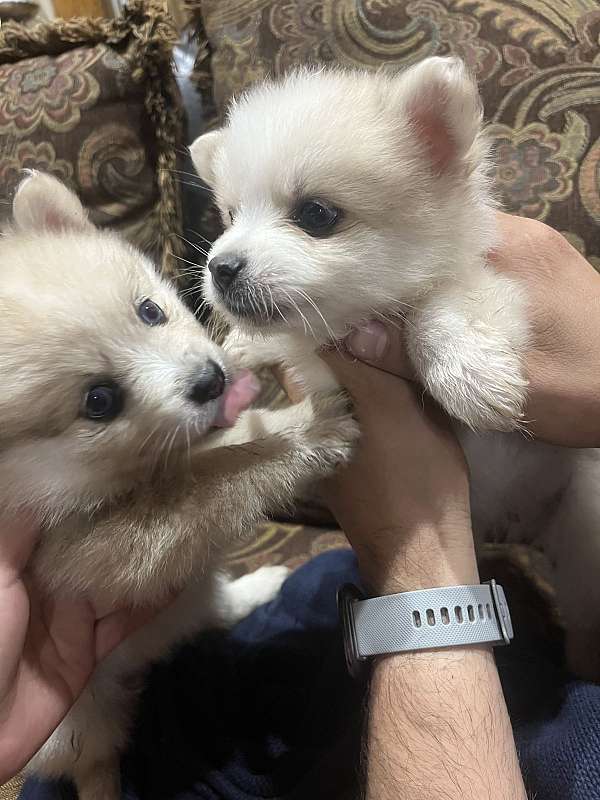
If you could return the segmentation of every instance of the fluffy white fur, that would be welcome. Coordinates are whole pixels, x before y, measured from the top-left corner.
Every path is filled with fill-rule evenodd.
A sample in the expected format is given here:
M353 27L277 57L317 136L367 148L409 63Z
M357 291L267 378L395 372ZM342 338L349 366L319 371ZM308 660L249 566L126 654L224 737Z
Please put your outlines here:
M29 770L45 776L73 776L82 800L116 800L119 796L118 756L127 739L136 693L134 683L149 663L164 656L177 643L208 626L232 624L275 595L287 571L282 567L268 567L232 582L219 569L228 545L251 532L264 515L291 501L299 485L347 460L356 431L341 394L321 395L291 411L246 411L231 430L213 429L220 401L192 402L189 390L209 358L220 364L227 377L231 375L227 357L208 337L168 284L160 279L147 259L112 234L98 231L89 223L78 199L55 179L35 173L21 185L14 200L14 226L0 241L0 416L0 506L29 510L44 527L30 567L31 578L46 595L86 595L103 613L124 605L157 605L168 593L179 592L176 601L118 648L96 669L90 684L67 717L30 764ZM91 421L83 412L88 387L106 380L118 381L125 398L122 412L112 421ZM149 297L166 313L167 323L153 327L143 324L136 309Z
M556 585L568 628L571 661L580 674L600 676L599 648L590 648L600 629L600 503L596 489L600 476L598 455L556 448L530 441L522 432L527 383L522 360L529 336L524 288L489 268L485 255L497 241L493 201L488 180L489 149L482 126L482 110L476 84L457 59L430 58L398 75L303 69L278 82L262 84L232 105L225 127L195 141L190 150L200 176L213 187L227 229L211 249L210 260L235 253L246 262L229 288L221 292L207 269L205 281L206 298L235 326L228 349L242 364L283 360L309 389L331 388L336 381L314 352L315 346L346 335L350 328L371 317L404 322L411 360L424 387L456 420L472 473L472 509L478 538L529 542L547 551L556 568ZM303 202L318 199L342 211L328 236L310 236L295 223Z

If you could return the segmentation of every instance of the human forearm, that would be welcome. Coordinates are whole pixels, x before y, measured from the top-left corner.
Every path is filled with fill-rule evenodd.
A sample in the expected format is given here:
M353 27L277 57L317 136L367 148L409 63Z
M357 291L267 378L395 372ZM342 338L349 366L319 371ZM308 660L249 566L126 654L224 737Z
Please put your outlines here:
M373 666L368 717L366 793L367 800L429 800L433 797L451 800L523 800L526 796L518 764L513 736L492 650L486 646L471 646L394 655L377 659ZM385 557L376 546L358 553L362 572L373 594L383 594L448 585L479 583L469 523L462 526L411 525L395 532L399 545ZM360 544L366 540L353 528L350 536Z
M480 646L389 656L378 660L373 669L368 720L366 794L367 800L429 800L433 797L449 800L525 800L526 795L519 767L511 728L491 648Z
M523 800L526 796L519 768L511 726L492 651L489 646L470 646L402 654L378 658L373 665L368 714L366 800L429 800L433 797L449 800ZM377 531L359 531L350 518L345 521L348 532L356 546L361 572L371 594L378 595L449 585L478 584L479 579L469 522L459 523L454 514L452 524L425 524L419 513L420 524L407 523L393 532L387 531L381 542ZM394 548L388 547L391 536L397 541ZM404 519L411 519L408 503Z
M523 800L526 796L519 768L511 726L492 651L488 646L469 646L378 657L373 664L369 700L366 751L366 800L431 800L432 796L446 800ZM448 510L447 521L431 521L433 504L423 509L405 500L395 529L382 528L376 515L362 517L360 508L336 505L337 516L357 552L360 571L368 593L374 596L445 586L480 583L468 515ZM402 502L400 485L397 494Z

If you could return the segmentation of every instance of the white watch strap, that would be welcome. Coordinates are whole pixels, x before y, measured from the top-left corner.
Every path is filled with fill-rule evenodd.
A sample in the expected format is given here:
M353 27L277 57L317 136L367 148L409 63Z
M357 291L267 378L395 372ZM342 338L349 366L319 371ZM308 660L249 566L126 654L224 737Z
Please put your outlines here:
M355 587L342 587L338 598L344 629L348 665L375 655L484 643L495 645L509 643L513 637L511 618L503 588L491 580L488 584L434 588L366 599L362 598Z

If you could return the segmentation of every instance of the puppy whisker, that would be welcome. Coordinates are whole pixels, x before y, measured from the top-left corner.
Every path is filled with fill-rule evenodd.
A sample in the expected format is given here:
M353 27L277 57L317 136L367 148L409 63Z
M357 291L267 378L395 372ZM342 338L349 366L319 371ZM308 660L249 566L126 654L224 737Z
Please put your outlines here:
M284 293L287 297L291 307L296 311L301 319L303 326L305 335L308 335L307 321L305 317L301 312L297 305L293 300L287 291L284 290Z
M198 181L198 185L203 188L210 194L210 190L205 187L197 173L179 169L162 167L160 171L176 174L184 175L194 179Z
M213 243L208 239L195 230L191 230L190 232L195 236L206 243L209 247L212 247Z
M193 284L186 288L179 291L179 295L182 299L190 296L201 291L200 286Z
M227 330L227 325L224 319L215 315L211 315L207 321L206 327L209 338L215 341L221 341Z
M143 440L138 449L138 454L141 454L145 448L150 442L158 432L162 424L158 423Z
M284 323L287 324L287 320L283 313L282 312L279 306L274 299L272 291L270 287L268 286L269 293L271 298L271 302L272 304Z
M369 307L369 312L383 322L384 324L389 325L400 331L403 330L402 326L396 322L391 318L392 315L387 314L383 313L372 307Z
M260 309L256 301L256 290L254 286L252 286L249 292L248 297L252 310L258 315L260 315Z
M191 449L190 426L190 422L186 420L185 429L185 433L187 448L187 459L188 467L191 471L192 462L191 455Z
M290 303L293 309L297 312L301 319L304 325L305 334L309 331L313 339L318 343L320 343L310 322L297 303L293 299L287 291L284 292Z
M168 251L168 254L178 260L188 264L195 268L197 272L201 271L202 267L198 264L176 254L171 251ZM181 271L180 275L185 273L183 272L192 272L189 270L185 271Z
M385 301L390 303L391 306L399 306L403 309L407 309L411 311L417 310L417 307L405 301L402 301L389 296L384 296Z
M267 315L272 318L273 316L273 305L272 301L273 299L273 295L271 292L270 299L270 308L267 304L265 296L266 292L264 286L259 285L258 290L259 290L261 302L264 308Z
M177 177L175 179L178 184L200 190L200 191L205 193L209 193L206 188L199 182L187 181Z
M169 458L172 452L174 444L181 428L181 424L178 424L174 429L169 440L169 443L166 452L164 463L164 470L166 471L168 467Z
M200 277L203 271L201 265L196 265L196 268L194 269L187 268L178 270L178 276L183 278L196 277Z
M205 257L209 256L208 255L208 251L205 250L185 237L181 235L176 233L175 235L180 239L193 248L199 252Z
M297 293L302 297L312 306L319 316L323 322L330 338L331 342L336 343L336 349L340 350L337 343L337 338L335 335L333 330L329 324L316 303L308 294L308 293L301 289L296 289Z
M158 471L159 463L169 434L167 431L162 437L161 441L156 446L154 451L153 458L151 464L151 473L156 474Z

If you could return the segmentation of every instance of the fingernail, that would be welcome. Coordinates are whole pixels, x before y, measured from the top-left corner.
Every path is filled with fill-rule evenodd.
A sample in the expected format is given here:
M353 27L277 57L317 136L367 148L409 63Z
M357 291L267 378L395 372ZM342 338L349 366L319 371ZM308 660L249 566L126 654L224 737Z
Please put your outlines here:
M346 340L346 345L349 351L358 358L362 360L374 362L378 361L383 357L388 345L388 334L385 327L382 323L375 321L370 321L363 326L351 332Z

